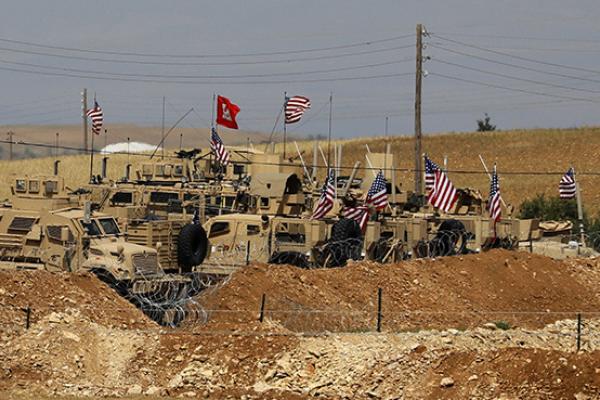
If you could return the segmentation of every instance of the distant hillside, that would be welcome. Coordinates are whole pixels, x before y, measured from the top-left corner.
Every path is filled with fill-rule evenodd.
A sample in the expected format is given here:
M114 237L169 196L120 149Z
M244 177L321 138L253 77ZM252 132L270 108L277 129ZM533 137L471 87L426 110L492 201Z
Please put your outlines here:
M59 132L59 146L78 148L83 147L83 134L81 125L21 125L9 126L0 126L0 138L5 141L8 137L6 133L10 131L14 132L13 141L23 141L48 144L53 147L56 142L56 133ZM161 127L148 127L126 124L111 124L105 126L107 132L95 137L94 149L102 149L106 144L126 142L128 137L133 141L143 142L157 145L161 139ZM179 148L181 138L184 147L206 147L210 136L210 130L206 128L191 128L184 125L180 128L175 128L168 136L165 144L165 148ZM254 132L238 131L220 128L219 133L225 142L233 144L239 144L246 143L248 139L255 144L268 139L268 134ZM51 147L44 147L13 145L13 159L54 156L56 150ZM9 159L9 144L1 144L0 149L0 159ZM58 155L77 153L77 152L58 148ZM91 146L91 135L88 139ZM164 130L168 131L169 127Z
M578 173L583 174L579 177L585 209L594 213L600 211L600 176L585 176L584 173L600 173L599 161L600 153L600 127L583 127L570 129L542 129L465 133L452 133L424 136L423 141L423 150L436 162L442 166L444 154L448 157L449 176L457 187L470 187L478 189L487 197L489 189L489 179L484 173L478 155L481 154L490 169L496 161L500 180L501 192L506 202L518 206L525 199L533 197L538 193L545 193L550 196L557 196L557 187L561 176L572 163ZM383 137L369 137L337 142L343 144L343 165L352 166L355 160L360 160L365 167L366 143L373 152L383 151L387 140ZM399 160L398 168L414 168L414 139L410 137L397 137L388 138L392 151ZM400 173L400 181L407 190L414 190L414 172ZM312 143L298 143L305 152L303 156L307 162L312 162ZM514 175L509 173L523 171L538 173L543 172L557 172L553 175ZM456 171L477 171L482 173L465 173L451 172ZM326 152L327 142L321 142L322 150ZM295 148L288 146L288 152L295 152ZM323 161L319 155L319 161L323 166Z
M451 180L459 187L471 187L481 190L486 197L489 189L489 181L482 168L477 154L482 155L490 167L497 162L502 194L507 203L517 206L525 199L533 197L537 193L545 193L550 196L556 196L558 183L562 174L572 163L580 174L579 180L581 184L585 209L593 215L600 211L600 175L592 176L584 174L600 172L597 165L600 152L600 126L590 128L521 130L480 133L452 133L423 137L423 150L441 165L444 155L448 156ZM10 174L23 172L32 173L51 172L53 158L41 158L34 160L0 161L0 167L3 172L0 178L0 197L8 197ZM371 151L383 151L386 142L384 137L370 137L337 142L343 144L343 165L350 166L357 160L364 162L365 144L369 145ZM63 156L61 166L69 184L74 187L87 181L89 166L89 156ZM398 158L400 168L412 168L414 161L414 140L409 137L389 137L388 141ZM122 176L127 156L111 156L108 173L114 178ZM401 172L398 178L404 189L413 190L413 172ZM312 142L298 142L299 147L304 151L303 157L306 162L312 163ZM239 138L241 134L229 131L223 134L226 143L234 143L234 138ZM206 131L194 133L198 145L206 145L206 138L198 139L198 135L208 135ZM537 173L544 172L555 172L551 175L511 174L522 171ZM289 155L297 154L294 145L289 143L287 151ZM143 156L131 156L132 163L140 162ZM327 142L321 142L322 149L326 151ZM96 171L99 171L99 156L96 160ZM160 135L160 131L153 130L153 136ZM256 138L266 137L257 133ZM275 150L281 151L280 143ZM49 128L45 128L47 133L53 131ZM319 165L324 164L319 156ZM236 142L244 143L245 139ZM455 170L470 172L461 173Z

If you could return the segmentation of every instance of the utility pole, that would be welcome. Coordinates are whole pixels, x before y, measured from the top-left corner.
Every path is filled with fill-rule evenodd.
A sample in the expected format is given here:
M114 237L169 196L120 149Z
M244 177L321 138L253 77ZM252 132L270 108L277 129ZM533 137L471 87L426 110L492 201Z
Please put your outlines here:
M13 138L14 132L11 131L7 132L7 133L9 141L9 160L13 161Z
M83 145L84 153L87 152L88 148L88 138L87 133L88 129L87 110L88 112L87 105L87 90L85 87L81 93L82 97L82 108L83 130Z
M416 29L416 71L415 94L415 167L415 194L420 195L423 193L422 188L422 172L421 163L422 153L421 140L422 136L421 127L421 100L422 78L422 44L423 28L422 24L417 24Z
M59 132L56 132L56 136L55 151L55 157L58 157L59 151Z
M165 154L164 151L165 130L165 96L163 96L162 101L162 122L161 139L161 143L163 143L163 145L161 155L161 159L164 159Z

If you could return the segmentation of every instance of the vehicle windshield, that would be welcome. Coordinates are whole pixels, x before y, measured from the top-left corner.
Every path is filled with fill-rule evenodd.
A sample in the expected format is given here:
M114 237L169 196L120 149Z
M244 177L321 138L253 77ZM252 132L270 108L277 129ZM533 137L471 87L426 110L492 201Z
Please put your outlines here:
M99 221L105 234L110 235L116 235L120 234L120 231L118 226L116 222L113 218L100 218Z
M90 236L98 236L102 235L102 233L96 221L91 219L89 223L85 223L83 219L79 221L85 232Z

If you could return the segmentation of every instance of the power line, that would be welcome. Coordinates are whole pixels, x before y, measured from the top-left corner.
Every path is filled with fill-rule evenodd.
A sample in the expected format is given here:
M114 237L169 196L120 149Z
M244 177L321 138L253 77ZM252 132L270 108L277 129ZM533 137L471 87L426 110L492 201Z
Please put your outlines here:
M436 34L440 33L443 35L473 37L482 38L480 37L489 38L495 38L504 39L545 41L558 42L571 42L594 43L600 43L600 39L581 39L558 37L550 37L528 36L501 35L487 34L473 34L463 33L441 32L434 32ZM429 33L433 35L434 33Z
M600 93L600 91L591 89L578 88L556 84L540 81L525 78L521 78L505 74L468 66L443 60L438 58L433 59L440 63L457 67L464 69L478 72L508 79L531 83L562 89L565 89L575 91L579 91L589 93Z
M0 63L12 65L16 65L37 68L43 68L62 71L89 74L96 74L109 76L126 77L156 78L175 79L225 79L248 78L257 78L281 76L288 76L338 72L361 69L372 68L405 62L413 60L406 58L399 60L353 66L335 68L318 70L313 70L294 72L285 72L258 74L228 75L180 75L158 74L128 73L107 72L94 70L86 70L70 68L50 66L38 64L30 63L8 61L0 59Z
M335 50L359 47L399 40L413 36L411 34L407 34L386 38L334 46L293 50L288 50L268 52L243 53L217 54L176 54L154 53L126 52L75 48L59 46L46 45L38 43L2 38L0 38L2 42L17 44L49 49L86 53L126 56L166 58L219 58L242 57L270 56L275 55L297 54Z
M600 74L600 71L570 65L548 62L538 60L520 56L514 55L512 54L490 49L456 40L437 35L431 34L440 39L457 44L468 47L500 55L529 62L534 63L556 67L593 73L596 74Z
M500 61L484 57L479 56L453 49L450 49L445 47L430 43L429 46L435 48L443 50L452 53L462 55L476 59L488 62L511 67L514 68L555 76L572 79L589 82L600 83L600 80L599 80L561 73L547 71L535 68L523 66L515 64Z
M244 61L228 62L166 62L152 61L130 60L106 59L91 57L63 55L37 51L0 47L0 51L24 54L35 55L65 59L121 64L159 65L174 66L215 66L238 65L280 64L282 63L287 64L295 62L313 61L349 57L353 56L386 52L414 47L411 45L404 45L389 48L350 53L338 54L332 54L317 56L300 58L277 60Z
M0 67L1 70L38 75L58 76L98 80L130 82L161 83L195 85L213 85L217 82L203 81L179 80L164 80L118 77L104 77L44 71L35 71L6 67ZM277 84L302 83L311 83L324 82L341 81L362 80L375 79L397 77L411 75L413 74L409 72L405 73L386 74L350 77L338 77L314 79L292 80L270 80L248 81L232 81L218 82L219 85L244 85Z
M430 75L442 77L447 79L459 81L498 89L513 91L531 94L549 97L566 99L576 101L581 101L597 103L600 101L592 99L586 98L579 98L567 96L556 94L552 94L544 92L522 89L514 88L493 84L485 82L467 79L435 72L429 72Z

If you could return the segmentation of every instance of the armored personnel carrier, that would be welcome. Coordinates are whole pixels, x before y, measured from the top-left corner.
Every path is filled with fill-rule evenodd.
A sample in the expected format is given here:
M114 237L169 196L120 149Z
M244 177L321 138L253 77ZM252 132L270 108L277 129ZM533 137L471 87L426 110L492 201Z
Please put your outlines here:
M117 222L112 216L92 210L88 202L86 207L79 207L80 194L70 194L65 187L63 179L57 176L16 177L12 186L13 195L10 204L0 207L0 269L24 269L73 272L84 271L92 272L138 306L159 323L176 324L185 314L184 307L191 279L178 275L166 274L160 264L158 254L161 244L153 248L128 242Z

